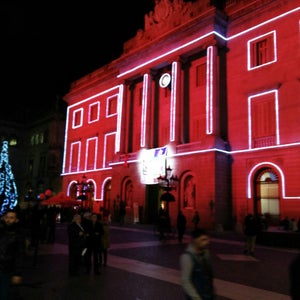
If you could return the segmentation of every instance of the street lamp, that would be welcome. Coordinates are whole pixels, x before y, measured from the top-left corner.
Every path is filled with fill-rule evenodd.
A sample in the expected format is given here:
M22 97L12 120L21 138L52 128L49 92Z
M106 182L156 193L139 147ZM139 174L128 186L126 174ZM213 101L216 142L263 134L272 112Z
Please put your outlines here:
M157 179L158 179L158 183L164 192L161 196L160 200L166 202L166 210L169 215L169 202L175 202L175 198L173 194L169 193L173 190L176 190L178 182L178 177L173 175L172 173L172 169L169 165L168 167L165 167L165 174L164 176L160 175Z

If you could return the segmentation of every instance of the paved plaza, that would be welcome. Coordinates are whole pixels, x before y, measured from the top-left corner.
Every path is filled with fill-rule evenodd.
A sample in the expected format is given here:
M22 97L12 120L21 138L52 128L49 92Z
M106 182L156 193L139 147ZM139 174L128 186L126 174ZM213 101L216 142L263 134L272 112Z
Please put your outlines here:
M58 224L56 230L56 244L40 244L36 260L32 254L27 259L24 280L24 285L14 291L15 298L25 300L47 299L64 300L96 300L100 299L107 300L183 300L184 296L179 282L179 257L185 248L190 236L186 235L182 244L178 243L176 239L171 239L164 242L160 242L150 226L137 225L125 226L111 225L111 235L112 245L109 251L108 267L102 267L100 275L88 274L83 273L77 277L68 278L68 256L67 247L66 224ZM288 264L298 254L298 249L277 248L257 246L255 258L243 255L243 243L242 236L224 233L211 234L211 250L216 278L215 283L217 294L217 300L290 300L289 293Z

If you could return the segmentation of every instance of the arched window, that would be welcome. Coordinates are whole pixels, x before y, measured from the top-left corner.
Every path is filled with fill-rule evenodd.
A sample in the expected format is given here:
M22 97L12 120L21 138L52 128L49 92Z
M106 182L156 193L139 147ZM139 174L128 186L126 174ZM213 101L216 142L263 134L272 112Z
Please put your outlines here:
M275 172L271 169L264 169L259 172L257 178L256 182L257 204L257 212L263 214L269 214L275 216L279 216L280 212L279 199L279 182L278 177Z

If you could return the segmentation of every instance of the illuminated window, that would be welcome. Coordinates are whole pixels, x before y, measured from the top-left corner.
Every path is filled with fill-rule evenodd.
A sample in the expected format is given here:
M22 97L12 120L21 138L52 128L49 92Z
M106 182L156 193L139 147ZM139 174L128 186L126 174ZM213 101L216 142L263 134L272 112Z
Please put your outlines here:
M81 144L78 142L74 143L73 143L69 146L71 147L70 156L70 162L69 169L71 172L75 172L79 170L80 154L80 150Z
M38 145L39 141L39 135L40 134L36 133L34 139L34 144L37 145Z
M89 123L95 122L99 120L100 106L100 102L98 102L91 104L89 107Z
M274 31L269 33L248 41L248 70L253 69L259 67L263 65L269 64L275 61L276 61L276 38L275 33Z
M84 110L80 109L73 112L73 128L79 127L82 126L82 121L83 111Z
M9 140L9 146L15 147L16 145L17 147L18 142L17 137L13 136L11 136Z
M260 172L256 184L256 189L257 197L256 195L257 203L258 207L257 208L260 213L265 214L265 213L279 216L280 212L279 197L279 181L275 173L271 169L267 169Z
M30 145L33 146L34 144L34 136L33 134L30 138Z
M255 98L251 103L251 122L252 126L251 130L252 134L252 144L254 148L271 146L276 144L276 111L275 104L274 93L268 93Z
M91 138L87 140L87 150L86 161L86 165L85 169L87 170L91 170L96 168L96 162L97 156L96 158L97 150L97 146L98 138Z
M117 101L118 97L116 96L112 96L114 97L107 98L107 114L105 115L110 116L117 114Z
M39 134L39 143L42 144L44 143L44 133L43 132Z

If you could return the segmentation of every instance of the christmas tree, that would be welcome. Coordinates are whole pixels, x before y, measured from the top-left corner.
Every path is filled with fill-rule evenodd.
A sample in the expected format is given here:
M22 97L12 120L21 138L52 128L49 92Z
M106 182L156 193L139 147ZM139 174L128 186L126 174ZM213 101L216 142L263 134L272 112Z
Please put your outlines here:
M4 215L6 211L12 209L17 205L18 201L18 195L16 186L13 173L12 172L11 165L9 164L8 147L8 142L3 140L2 149L0 156L0 216Z

